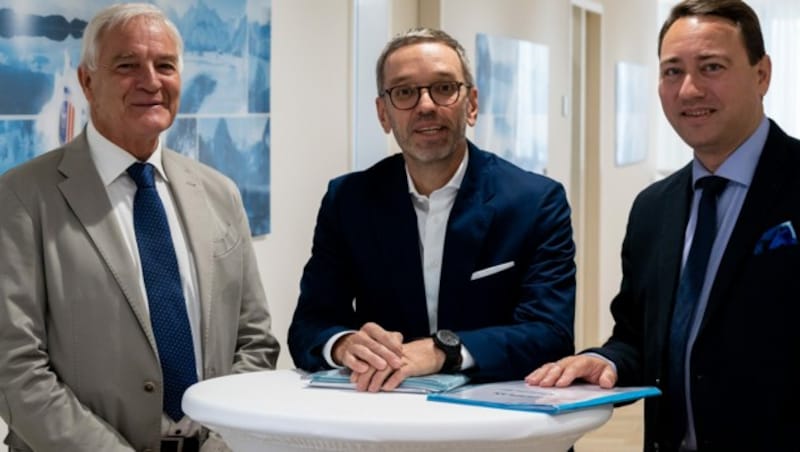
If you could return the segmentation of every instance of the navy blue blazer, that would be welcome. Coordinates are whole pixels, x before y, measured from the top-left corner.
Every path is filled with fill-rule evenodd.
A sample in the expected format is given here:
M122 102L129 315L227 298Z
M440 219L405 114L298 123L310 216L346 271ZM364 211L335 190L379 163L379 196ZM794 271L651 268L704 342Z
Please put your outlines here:
M800 422L800 392L798 385L800 360L800 246L789 243L773 248L763 242L769 230L788 221L797 230L800 226L800 141L787 135L772 121L768 137L743 206L722 258L692 353L690 366L692 401L698 445L701 451L751 450L756 451L799 450L796 427ZM671 176L652 185L639 194L632 207L622 251L623 278L620 291L610 306L616 322L611 337L603 347L590 350L606 356L616 363L620 385L655 385L661 388L663 396L645 400L645 451L676 451L677 445L668 443L671 418L667 376L668 332L680 271L685 230L691 202L691 163Z
M469 162L448 221L443 255L438 311L438 328L455 330L477 363L470 372L474 378L492 380L519 379L540 365L573 353L573 335L575 280L574 249L569 208L562 185L552 180L523 170L469 143ZM311 371L328 367L321 353L324 344L337 332L357 329L372 320L387 330L401 332L406 341L430 335L428 321L417 222L409 191L403 157L399 154L387 158L365 171L352 173L332 180L319 210L311 257L304 269L299 299L289 331L288 345L296 366ZM473 272L512 261L515 266L483 278L471 280Z

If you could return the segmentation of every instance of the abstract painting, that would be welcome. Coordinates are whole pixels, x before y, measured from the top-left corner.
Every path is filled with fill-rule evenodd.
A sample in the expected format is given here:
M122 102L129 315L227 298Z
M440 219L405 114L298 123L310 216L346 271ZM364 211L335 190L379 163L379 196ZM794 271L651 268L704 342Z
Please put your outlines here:
M549 52L546 46L526 41L503 37L478 34L476 38L476 74L479 98L479 114L475 129L476 144L505 158L525 169L542 174L547 173L548 117Z
M648 79L646 66L625 62L617 62L615 76L616 93L615 106L615 163L618 167L642 161L646 158L647 150L648 122L648 92L647 87Z
M270 126L271 0L159 0L150 2L160 7L177 26L184 40L181 107L176 121L163 137L166 146L213 166L233 179L241 190L253 235L267 234L270 228ZM81 2L0 0L0 97L0 174L25 161L65 143L81 132L89 118L88 107L77 78L77 73L83 29L94 14L115 0L86 0Z

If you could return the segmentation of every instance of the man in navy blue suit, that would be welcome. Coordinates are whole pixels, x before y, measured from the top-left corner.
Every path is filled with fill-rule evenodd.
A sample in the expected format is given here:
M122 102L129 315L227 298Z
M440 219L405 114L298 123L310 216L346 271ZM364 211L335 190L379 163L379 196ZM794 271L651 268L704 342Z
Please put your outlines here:
M633 203L622 248L622 284L610 307L616 321L610 339L601 347L539 367L527 379L530 384L566 386L579 379L604 386L656 385L662 389L662 396L645 400L644 451L795 451L800 449L795 428L800 421L800 391L796 390L800 366L800 298L800 249L795 228L800 225L800 143L764 115L763 100L770 84L771 68L756 13L740 0L685 0L674 7L659 35L659 94L665 115L680 137L694 149L694 159L684 168L645 189ZM693 266L697 241L702 242L703 204L710 186L700 182L714 178L728 179L717 198L710 229L716 229L704 266ZM697 281L690 315L682 316L690 284Z
M393 390L407 377L443 372L465 372L477 380L520 380L530 369L573 352L575 270L570 211L562 185L552 180L523 170L473 145L465 137L466 125L474 126L478 114L478 94L462 46L445 32L429 29L414 29L388 43L377 63L377 113L385 133L393 133L402 153L387 158L368 169L333 179L322 201L316 226L311 257L304 270L299 298L287 341L296 366L311 371L335 367L349 367L358 390Z

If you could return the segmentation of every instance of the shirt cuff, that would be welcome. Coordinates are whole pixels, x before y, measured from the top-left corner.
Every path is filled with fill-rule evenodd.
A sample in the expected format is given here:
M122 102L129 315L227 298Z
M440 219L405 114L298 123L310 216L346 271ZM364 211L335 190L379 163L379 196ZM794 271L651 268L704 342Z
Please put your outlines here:
M343 336L352 333L357 332L354 330L347 330L336 334L329 339L325 344L323 349L322 354L327 364L333 368L344 368L344 366L339 365L334 362L332 355L332 349L337 340Z
M462 345L461 350L462 361L460 369L461 371L474 367L475 361L471 353L467 350L466 346Z
M324 345L322 353L327 364L333 368L343 368L345 367L335 363L332 356L332 349L337 340L346 334L355 333L357 330L347 330L336 334L329 339ZM475 363L474 358L465 346L462 345L461 350L462 362L460 370L466 370L474 367Z
M580 354L597 357L607 362L613 369L615 373L618 373L617 370L616 366L614 362L608 358L600 354L593 352L585 352L587 353L582 353Z

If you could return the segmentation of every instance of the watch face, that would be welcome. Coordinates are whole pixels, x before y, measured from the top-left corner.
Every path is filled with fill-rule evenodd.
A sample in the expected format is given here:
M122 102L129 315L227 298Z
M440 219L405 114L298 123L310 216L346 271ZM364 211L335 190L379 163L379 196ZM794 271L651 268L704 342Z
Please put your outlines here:
M453 347L460 345L460 338L453 332L449 330L439 330L436 334L438 339L442 344L446 346Z

